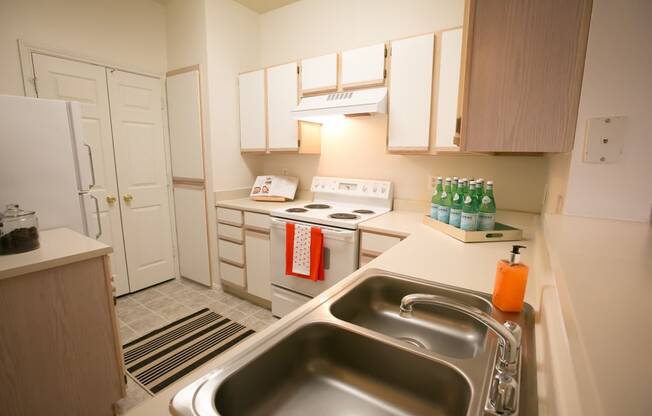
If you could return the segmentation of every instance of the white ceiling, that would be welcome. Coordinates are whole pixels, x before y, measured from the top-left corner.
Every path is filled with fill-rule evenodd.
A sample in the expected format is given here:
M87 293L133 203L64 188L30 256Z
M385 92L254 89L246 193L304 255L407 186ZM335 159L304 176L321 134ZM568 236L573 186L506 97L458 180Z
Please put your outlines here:
M249 8L250 9L262 14L267 12L284 6L295 2L300 0L234 0L237 2Z

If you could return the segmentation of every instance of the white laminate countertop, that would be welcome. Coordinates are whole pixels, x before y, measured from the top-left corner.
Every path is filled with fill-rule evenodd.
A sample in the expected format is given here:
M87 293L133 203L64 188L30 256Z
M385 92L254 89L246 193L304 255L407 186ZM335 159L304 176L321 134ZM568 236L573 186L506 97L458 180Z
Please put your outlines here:
M9 278L81 261L111 253L113 248L98 241L66 228L39 231L40 248L29 252L0 256L0 279Z
M652 382L652 359L650 355L652 339L652 226L643 223L553 215L543 217L543 228L551 265L555 278L570 349L582 399L586 401L598 401L603 415L652 415L652 401L650 386Z
M286 319L292 319L310 309L357 279L369 268L381 269L453 286L461 287L488 293L492 292L497 260L507 258L513 242L463 243L438 231L421 224L423 213L414 211L405 212L394 211L366 222L371 224L370 230L391 233L412 232L408 237L310 302L292 312ZM240 352L252 346L285 323L285 318L247 339L165 389L151 399L129 412L128 416L150 416L167 414L170 400L179 390L232 358ZM522 261L527 264L534 256L534 236L539 224L539 215L502 211L497 214L497 219L502 222L523 228L526 241L520 242L529 247L523 252ZM531 305L536 307L536 291L535 284L529 284L525 298ZM223 207L252 210L238 203L229 202ZM409 225L396 224L400 218L410 219ZM388 216L389 221L380 221L383 216Z
M378 233L390 234L402 237L407 237L423 227L423 219L425 212L409 210L395 210L363 222L358 225L360 230Z
M247 197L248 198L244 198L216 201L215 203L216 207L228 208L254 212L269 214L274 210L298 205L303 205L312 202L311 200L303 199L296 199L292 201L282 202L271 202L255 201Z

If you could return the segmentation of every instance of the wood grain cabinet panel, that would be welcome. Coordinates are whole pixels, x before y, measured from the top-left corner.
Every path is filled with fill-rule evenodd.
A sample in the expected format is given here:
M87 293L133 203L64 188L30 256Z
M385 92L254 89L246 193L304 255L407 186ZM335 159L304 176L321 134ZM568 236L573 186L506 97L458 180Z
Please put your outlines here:
M592 0L470 0L467 4L464 75L464 101L462 107L461 138L463 150L482 152L563 152L571 150L575 132Z

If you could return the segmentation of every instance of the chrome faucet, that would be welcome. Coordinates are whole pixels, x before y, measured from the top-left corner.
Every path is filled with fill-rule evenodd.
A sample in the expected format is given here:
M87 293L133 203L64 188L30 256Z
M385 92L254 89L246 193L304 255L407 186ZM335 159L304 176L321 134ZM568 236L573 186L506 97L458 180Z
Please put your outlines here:
M515 379L518 375L520 355L521 335L522 331L519 325L512 321L506 321L503 325L490 315L475 307L464 304L444 296L414 293L404 296L401 301L400 308L400 315L405 318L411 317L414 304L425 304L438 305L458 311L479 321L496 333L499 338L499 357L492 377L486 409L496 414L510 414L516 412L518 405L518 396L519 386Z

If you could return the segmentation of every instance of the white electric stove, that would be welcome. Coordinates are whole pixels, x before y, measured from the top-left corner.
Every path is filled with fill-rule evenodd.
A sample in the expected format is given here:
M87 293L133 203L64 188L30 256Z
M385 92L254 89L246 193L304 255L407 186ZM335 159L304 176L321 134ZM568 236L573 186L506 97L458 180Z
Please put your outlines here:
M359 236L358 224L369 219L391 211L393 198L392 182L385 181L323 177L314 177L311 186L313 201L307 204L301 204L272 211L271 232L272 310L274 315L282 317L347 276L358 268ZM319 227L324 235L324 280L315 282L285 274L285 232L287 223L291 223Z

